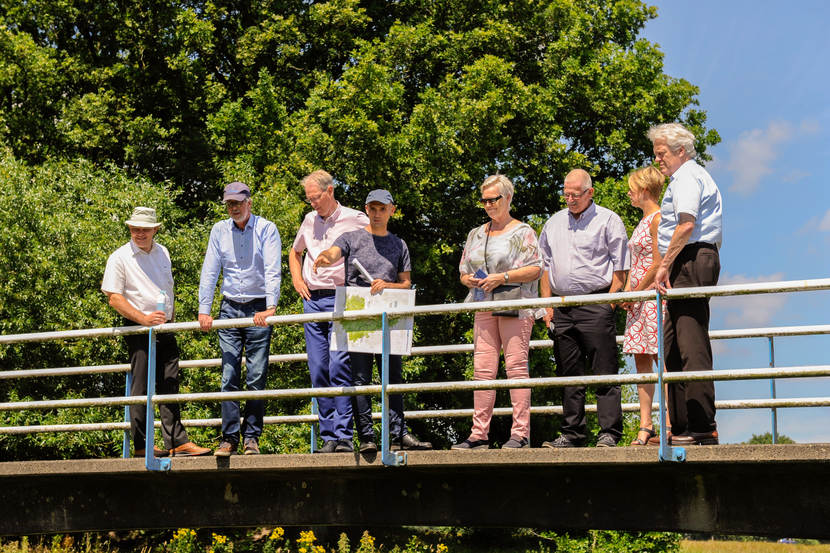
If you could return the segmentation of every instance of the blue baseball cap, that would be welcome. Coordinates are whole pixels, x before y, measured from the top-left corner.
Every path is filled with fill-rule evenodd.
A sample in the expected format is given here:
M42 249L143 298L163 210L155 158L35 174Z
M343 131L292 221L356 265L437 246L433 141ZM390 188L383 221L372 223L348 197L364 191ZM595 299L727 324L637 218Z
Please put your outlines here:
M365 203L367 205L373 202L376 202L384 204L394 204L393 198L390 192L384 189L375 189L370 192L367 196Z

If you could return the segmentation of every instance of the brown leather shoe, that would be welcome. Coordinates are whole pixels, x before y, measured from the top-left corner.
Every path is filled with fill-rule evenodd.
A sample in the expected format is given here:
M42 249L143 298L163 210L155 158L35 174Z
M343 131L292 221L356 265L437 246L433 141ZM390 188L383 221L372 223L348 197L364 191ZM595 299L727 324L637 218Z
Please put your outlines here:
M669 443L672 445L682 446L687 445L718 445L719 443L718 434L716 430L708 433L694 433L688 432L678 435L671 435Z
M170 456L198 456L209 455L212 451L211 449L198 446L190 441L170 449Z
M169 451L160 448L154 445L154 457L166 457L169 455ZM146 449L138 449L134 451L133 457L145 457Z

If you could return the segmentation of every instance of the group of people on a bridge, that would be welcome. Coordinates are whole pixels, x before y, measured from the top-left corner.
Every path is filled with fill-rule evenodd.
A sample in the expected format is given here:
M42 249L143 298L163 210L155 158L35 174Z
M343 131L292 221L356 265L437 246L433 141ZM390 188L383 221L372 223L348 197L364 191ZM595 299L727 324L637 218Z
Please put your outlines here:
M629 240L620 216L594 202L591 176L580 168L565 176L563 194L567 207L550 217L538 237L531 227L509 215L515 187L505 175L490 176L480 185L480 202L490 220L469 232L459 265L461 283L470 290L465 302L608 293L717 285L720 248L722 237L722 199L710 174L695 161L695 136L680 124L670 123L649 129L656 165L634 171L628 178L630 202L644 214ZM614 312L616 306L628 311L622 352L633 354L638 372L650 372L657 359L657 312L663 309L665 365L668 371L712 370L708 298L673 299L658 306L656 301L476 312L474 326L474 380L495 380L502 352L508 378L529 378L528 355L533 322L542 317L554 342L554 354L558 376L608 375L618 373ZM245 389L265 390L272 329L267 320L276 313L281 283L281 240L276 224L252 213L251 191L246 184L234 181L225 187L223 199L229 217L212 226L202 267L199 290L199 327L205 332L213 327L212 307L218 278L222 275L219 319L253 318L254 326L217 329L222 357L222 392L242 391L242 355L246 355ZM318 169L300 181L311 209L299 228L287 259L294 289L303 299L304 313L332 312L337 286L369 287L374 295L388 288L411 288L411 262L406 242L387 229L396 205L389 190L372 190L366 197L364 212L344 207L335 198L335 182L329 173ZM170 254L154 237L160 226L153 208L137 207L126 222L132 239L109 257L101 288L126 325L156 326L174 319L174 296ZM154 446L155 456L258 454L265 409L263 400L222 401L222 439L216 451L193 444L182 424L178 403L159 404L164 449ZM313 388L370 384L375 360L380 368L380 355L331 350L332 322L304 323L308 364ZM354 432L362 454L377 451L369 396L316 397L323 453L354 452ZM677 445L717 444L714 385L710 380L668 384L669 443ZM541 447L563 448L584 446L588 440L585 413L585 386L564 387L561 434ZM615 447L623 435L620 385L600 385L596 389L599 430L596 447ZM475 391L471 434L451 449L489 449L495 390ZM157 333L157 393L178 394L179 354L174 333ZM511 435L501 448L530 448L530 389L510 389L513 412ZM131 366L131 395L146 395L148 340L144 334L126 336ZM393 447L410 450L433 448L407 431L401 395L390 396L390 429ZM640 429L631 446L653 445L659 441L651 420L654 385L639 385ZM130 406L134 456L145 456L145 406ZM402 358L392 354L389 363L389 383L402 382ZM666 177L670 180L660 205Z

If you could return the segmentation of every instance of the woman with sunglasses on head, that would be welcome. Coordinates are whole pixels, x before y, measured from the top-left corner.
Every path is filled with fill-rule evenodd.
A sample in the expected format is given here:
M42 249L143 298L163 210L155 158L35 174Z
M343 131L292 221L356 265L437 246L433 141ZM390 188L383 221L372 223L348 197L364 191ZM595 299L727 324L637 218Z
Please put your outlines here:
M481 204L490 220L469 232L460 263L460 281L471 290L464 302L538 297L538 283L542 264L536 234L530 226L517 220L509 214L514 190L512 182L503 175L494 175L485 179L481 186ZM497 376L500 353L504 352L506 373L509 379L529 378L528 361L529 341L535 317L533 308L515 310L475 313L474 334L474 380L494 380ZM452 446L452 449L485 449L490 447L489 431L496 395L495 390L474 391L474 410L472 431L467 439ZM502 448L529 448L530 424L530 389L510 389L513 412L513 420L510 438Z

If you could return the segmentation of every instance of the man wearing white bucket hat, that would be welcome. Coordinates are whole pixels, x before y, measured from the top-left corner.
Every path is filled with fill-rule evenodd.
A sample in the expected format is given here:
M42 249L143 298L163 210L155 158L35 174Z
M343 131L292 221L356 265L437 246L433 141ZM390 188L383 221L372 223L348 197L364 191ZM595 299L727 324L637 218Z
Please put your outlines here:
M113 253L108 260L100 289L108 296L110 305L123 316L125 325L156 326L174 318L174 286L169 251L163 246L155 242L154 237L160 226L154 208L136 207L127 223L132 239ZM163 439L166 450L154 446L155 456L192 456L209 454L212 450L198 446L190 441L182 423L178 403L159 404ZM156 358L156 389L159 394L177 394L179 389L179 353L174 333L158 333L157 337ZM131 384L130 395L145 395L147 387L148 339L146 334L124 335L129 351L131 367ZM134 456L141 457L145 454L146 441L153 442L153 437L145 437L146 406L142 404L130 406L131 430L134 447ZM160 310L157 305L163 293L165 308Z

